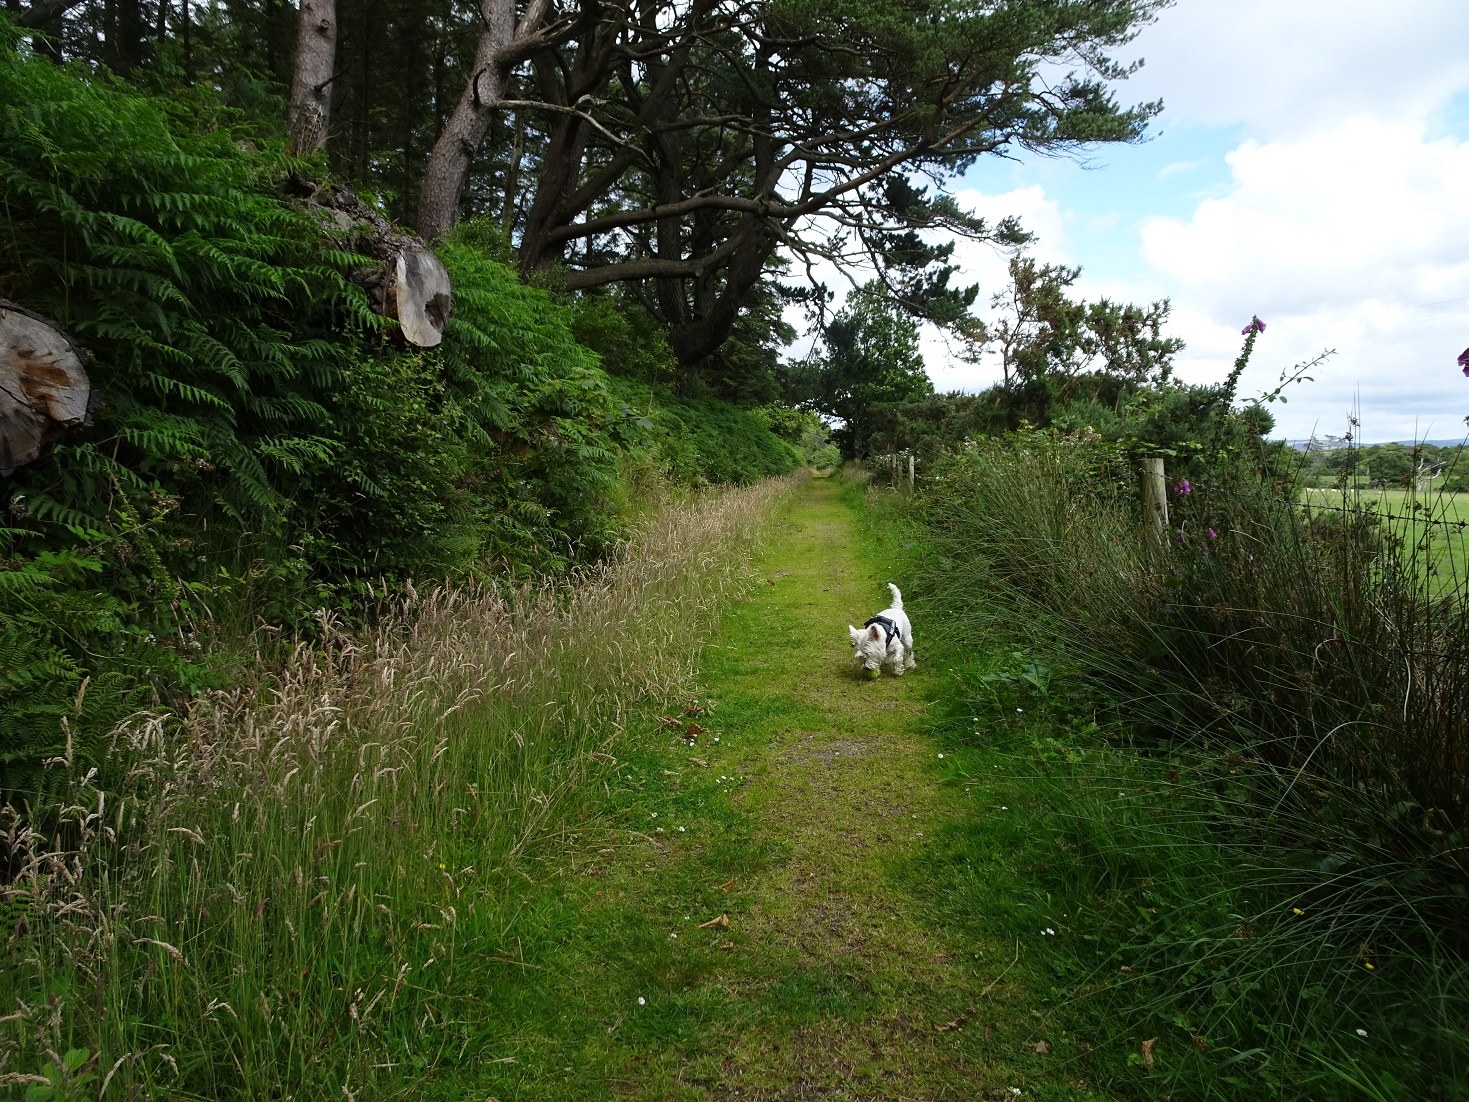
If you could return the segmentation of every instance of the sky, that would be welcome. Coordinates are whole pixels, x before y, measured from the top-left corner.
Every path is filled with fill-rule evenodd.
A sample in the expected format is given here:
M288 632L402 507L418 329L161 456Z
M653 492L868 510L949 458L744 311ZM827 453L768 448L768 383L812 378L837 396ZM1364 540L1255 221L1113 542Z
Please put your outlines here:
M1165 101L1148 142L1095 150L1079 162L1055 158L989 159L973 168L954 188L962 205L990 217L1015 213L1038 238L1029 251L1039 259L1082 266L1081 296L1135 302L1171 299L1174 333L1188 345L1177 361L1177 375L1190 383L1222 380L1240 349L1242 327L1256 314L1268 324L1239 390L1242 398L1274 390L1283 370L1328 350L1335 352L1276 406L1277 436L1342 435L1357 412L1357 440L1462 439L1469 410L1469 383L1454 361L1469 344L1469 2L1456 0L1180 0L1126 48L1124 56L1144 58L1144 68L1117 88L1123 102ZM980 390L999 378L998 361L965 364L933 333L924 338L925 359L938 390ZM1005 258L988 247L963 241L956 252L964 283L980 283L982 302L1005 284Z

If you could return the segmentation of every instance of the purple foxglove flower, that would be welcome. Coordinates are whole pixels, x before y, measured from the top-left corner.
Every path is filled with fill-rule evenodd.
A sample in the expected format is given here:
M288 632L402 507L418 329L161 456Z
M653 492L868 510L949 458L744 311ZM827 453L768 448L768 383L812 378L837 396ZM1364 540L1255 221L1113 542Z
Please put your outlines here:
M1266 323L1254 316L1249 324L1241 330L1241 335L1248 336L1251 332L1262 333L1266 330Z
M1174 482L1173 489L1176 496L1183 496L1191 493L1191 485L1187 479Z
M1469 348L1466 348L1459 356L1457 361L1465 376L1469 378Z
M1208 534L1211 539L1216 538L1217 534L1214 529L1210 528L1208 530Z

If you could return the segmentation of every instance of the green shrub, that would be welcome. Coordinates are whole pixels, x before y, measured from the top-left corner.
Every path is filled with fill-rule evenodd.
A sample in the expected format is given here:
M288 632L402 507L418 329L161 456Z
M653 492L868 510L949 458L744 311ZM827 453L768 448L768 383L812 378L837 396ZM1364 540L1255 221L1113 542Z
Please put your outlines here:
M1033 430L970 444L936 471L921 507L936 550L916 596L959 637L1015 639L1044 665L1066 673L1086 697L1094 734L1077 742L1088 766L1073 765L1047 796L1061 855L1047 857L1056 889L1097 943L1079 956L1072 979L1088 991L1105 990L1138 1029L1173 1030L1171 1086L1213 1098L1351 1096L1345 1081L1355 1075L1383 1097L1454 1097L1469 1050L1464 1029L1462 932L1469 917L1469 865L1463 858L1469 737L1469 601L1435 589L1423 531L1387 528L1364 506L1308 516L1276 483L1271 458L1224 453L1207 481L1174 489L1172 527L1161 546L1144 533L1128 448L1096 437ZM975 671L966 711L971 731L1001 718L1018 725L1045 693L1017 671ZM1100 742L1095 724L1135 735L1140 756ZM1007 684L1031 694L990 714L986 701ZM1122 964L1150 982L1121 991L1115 977ZM1208 1054L1189 1047L1191 1035L1206 1038ZM1379 1041L1356 1047L1358 1027Z
M624 421L624 435L629 448L645 450L670 480L687 485L714 483L749 484L764 478L788 473L803 463L799 452L770 429L768 419L759 412L745 410L719 399L681 399L623 379L612 379L612 391Z
M204 94L172 102L28 55L4 41L0 48L0 295L53 317L90 351L95 420L4 482L7 525L0 532L0 792L38 794L47 758L74 757L80 767L104 764L103 737L126 708L225 682L234 663L217 645L241 642L261 624L311 633L323 608L352 618L373 607L387 583L501 565L545 571L600 552L611 536L616 470L604 374L570 333L570 315L494 261L471 225L443 250L456 283L456 307L440 351L401 352L345 273L366 260L334 251L313 220L281 200L277 184L294 165L254 140Z
M27 723L7 722L0 790L31 790L60 733L38 734L68 686L104 669L137 687L159 682L187 690L210 679L199 663L199 633L216 609L193 584L220 571L237 576L263 546L287 544L285 522L304 473L334 461L339 451L326 398L343 360L326 335L348 327L369 333L375 324L362 297L339 273L351 259L331 252L310 222L268 195L267 182L284 168L280 158L254 148L218 110L151 99L19 52L10 40L0 43L0 234L6 245L0 268L0 294L55 318L93 354L88 368L98 402L92 428L72 433L46 456L7 479L2 596L8 625L3 710ZM93 763L115 710L82 701L68 728L79 761ZM118 699L119 685L102 692L98 680L85 697Z

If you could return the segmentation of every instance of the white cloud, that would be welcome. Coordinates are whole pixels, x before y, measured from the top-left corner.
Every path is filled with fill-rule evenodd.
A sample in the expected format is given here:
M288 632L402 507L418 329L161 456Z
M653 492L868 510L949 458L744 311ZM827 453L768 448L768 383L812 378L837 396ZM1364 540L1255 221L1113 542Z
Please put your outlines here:
M963 209L995 223L1008 216L1017 216L1022 226L1036 238L1026 252L1044 262L1066 262L1067 242L1060 206L1038 184L991 195L972 188L958 191L954 197ZM921 350L929 374L937 391L979 390L999 380L1001 373L997 363L968 364L956 359L959 349L933 328L926 326L921 336ZM957 242L953 261L960 269L955 282L960 285L979 284L980 295L975 312L987 318L989 296L1008 285L1008 253L992 246L962 239Z
M1340 431L1347 411L1360 400L1369 438L1406 436L1431 419L1435 435L1454 436L1469 408L1469 388L1453 361L1469 338L1469 206L1464 200L1469 173L1469 142L1426 139L1422 125L1357 118L1309 137L1264 143L1246 141L1228 156L1234 181L1226 196L1202 201L1188 220L1154 219L1142 229L1141 251L1158 287L1174 299L1180 330L1191 346L1179 366L1184 377L1217 378L1237 350L1239 328L1256 312L1270 324L1245 384L1268 390L1281 366L1333 346L1339 353L1316 376L1316 386L1296 392L1297 408L1283 410L1282 429L1299 436L1319 420L1327 431Z
M1229 0L1181 0L1141 34L1128 52L1145 59L1145 67L1122 88L1126 101L1165 99L1164 127L1192 123L1215 125L1245 124L1247 132L1263 138L1299 134L1332 125L1345 116L1368 113L1380 119L1424 116L1469 82L1469 54L1463 46L1469 35L1469 11L1461 0L1398 0L1389 6L1378 0Z
M1222 380L1241 347L1240 328L1256 313L1269 324L1240 388L1244 397L1273 390L1282 370L1332 348L1337 354L1313 373L1314 382L1291 389L1288 404L1276 407L1280 433L1294 437L1346 430L1347 414L1359 409L1366 439L1460 436L1469 410L1469 386L1454 362L1469 335L1469 141L1428 137L1423 122L1389 122L1363 116L1308 135L1239 144L1226 158L1233 176L1221 195L1199 201L1189 217L1144 220L1136 245L1145 267L1141 277L1122 281L1100 266L1086 272L1077 290L1084 295L1142 302L1167 297L1174 303L1173 330L1189 344L1178 364L1180 378L1197 382ZM989 216L1014 212L1039 231L1038 259L1075 263L1064 226L1088 215L1062 209L1038 185L992 196L963 191L962 203ZM924 352L939 389L980 389L998 378L996 365L971 366L954 361L940 338L930 337ZM1005 260L991 251L962 245L956 254L968 279L990 291L1004 284Z
M1257 312L1269 324L1241 390L1245 395L1271 390L1281 369L1331 347L1339 352L1276 410L1285 435L1344 431L1347 414L1360 407L1366 439L1459 436L1469 407L1469 385L1453 362L1469 341L1469 137L1438 137L1434 114L1469 91L1469 9L1462 0L1401 0L1389 10L1376 0L1181 0L1129 48L1148 65L1119 90L1124 103L1161 97L1167 105L1158 127L1174 133L1182 158L1162 166L1144 160L1103 172L1149 172L1147 186L1095 189L1058 184L1064 203L1038 183L997 194L961 190L960 203L991 218L1014 214L1040 237L1031 253L1043 261L1085 264L1079 293L1137 302L1172 299L1175 332L1189 342L1178 369L1190 381L1222 380L1240 348L1240 328ZM928 335L923 350L936 386L974 390L998 380L998 366L960 364L938 336ZM963 281L980 283L985 298L1006 283L1004 255L963 242L955 252ZM1231 178L1199 197L1195 173L1220 164L1226 161ZM1143 205L1164 201L1187 216L1150 218Z

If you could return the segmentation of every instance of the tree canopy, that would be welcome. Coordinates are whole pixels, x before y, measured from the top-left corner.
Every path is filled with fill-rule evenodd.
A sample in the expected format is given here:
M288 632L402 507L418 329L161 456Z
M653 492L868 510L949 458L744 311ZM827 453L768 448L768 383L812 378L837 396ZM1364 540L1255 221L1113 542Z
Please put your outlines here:
M920 351L917 323L898 308L880 284L875 282L850 295L844 307L823 330L823 348L792 369L791 390L807 407L844 422L836 437L848 456L862 457L869 452L873 410L876 406L910 401L933 393Z
M501 224L505 250L525 274L553 289L587 292L613 287L666 330L681 388L768 388L768 372L753 369L740 325L750 308L800 299L791 277L811 277L822 262L863 263L909 314L952 326L964 317L975 291L952 285L951 234L1016 245L1025 235L1013 221L990 224L965 213L943 189L981 156L1031 150L1063 154L1095 143L1136 141L1159 105L1122 106L1113 89L1128 71L1111 58L1167 0L1000 0L977 6L946 0L527 0L413 0L313 0L306 21L280 0L87 0L73 4L13 2L21 23L47 31L32 47L186 98L204 93L240 110L258 131L286 136L285 119L330 119L324 146L331 171L380 199L392 215L435 236L461 217L492 217ZM292 87L300 26L317 54L315 76ZM320 9L336 14L330 51L313 19ZM308 151L317 134L294 140Z

